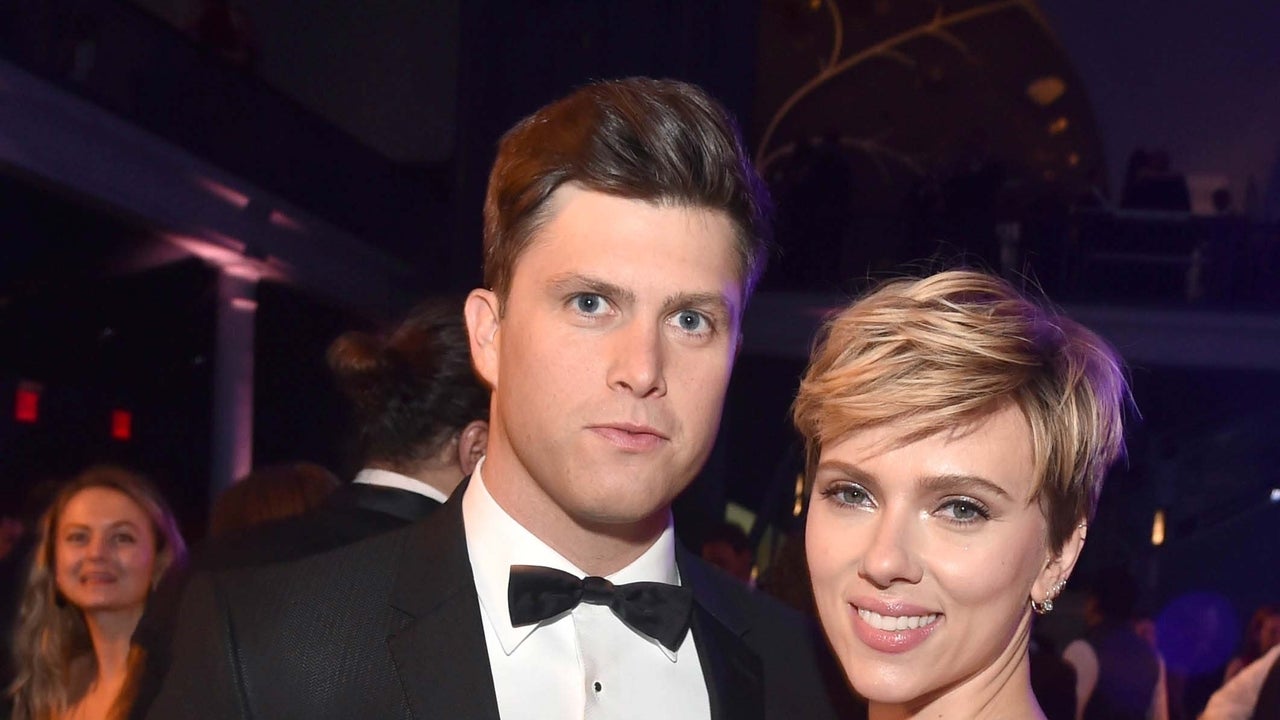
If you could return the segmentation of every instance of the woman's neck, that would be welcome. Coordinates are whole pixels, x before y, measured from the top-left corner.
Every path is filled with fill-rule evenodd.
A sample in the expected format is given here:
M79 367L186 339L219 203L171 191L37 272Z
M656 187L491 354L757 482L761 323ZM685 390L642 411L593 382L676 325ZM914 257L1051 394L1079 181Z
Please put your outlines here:
M142 608L123 610L99 610L84 613L85 623L91 639L96 663L96 671L95 684L114 683L122 679L126 672L131 638L141 616Z

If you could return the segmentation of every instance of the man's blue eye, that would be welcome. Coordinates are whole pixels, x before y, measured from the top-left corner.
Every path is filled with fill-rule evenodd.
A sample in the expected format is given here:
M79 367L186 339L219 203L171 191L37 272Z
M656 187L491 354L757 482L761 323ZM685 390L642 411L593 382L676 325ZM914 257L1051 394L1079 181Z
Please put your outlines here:
M690 311L685 311L678 314L678 322L682 329L689 331L696 331L701 329L705 324L705 319L701 314Z
M598 312L604 307L604 302L601 296L593 294L582 294L575 297L575 306L578 311L589 314L593 314Z

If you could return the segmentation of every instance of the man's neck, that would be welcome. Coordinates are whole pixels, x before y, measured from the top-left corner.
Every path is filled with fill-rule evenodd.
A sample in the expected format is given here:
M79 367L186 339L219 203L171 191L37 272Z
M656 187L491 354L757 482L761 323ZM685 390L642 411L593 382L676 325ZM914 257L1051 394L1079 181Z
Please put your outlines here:
M533 488L532 483L509 483L491 475L487 464L482 472L485 488L503 511L542 542L589 575L605 577L625 568L646 552L658 539L669 524L669 509L665 507L643 520L628 524L586 522L570 516L545 494Z

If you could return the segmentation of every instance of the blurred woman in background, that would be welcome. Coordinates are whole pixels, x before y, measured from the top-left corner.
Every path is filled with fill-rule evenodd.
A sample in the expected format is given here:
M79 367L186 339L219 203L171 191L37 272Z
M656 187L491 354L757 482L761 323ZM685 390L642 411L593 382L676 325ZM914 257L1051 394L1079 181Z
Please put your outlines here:
M1246 630L1243 644L1240 655L1231 659L1225 670L1224 682L1230 680L1242 669L1266 654L1269 650L1280 643L1280 607L1272 605L1263 605L1256 610Z
M142 660L130 650L130 638L144 610L149 595L167 569L185 556L185 546L172 513L156 490L140 476L119 468L99 465L84 472L63 486L40 521L40 534L21 600L14 645L16 677L10 691L14 703L13 720L113 720L126 715L131 697L130 670Z

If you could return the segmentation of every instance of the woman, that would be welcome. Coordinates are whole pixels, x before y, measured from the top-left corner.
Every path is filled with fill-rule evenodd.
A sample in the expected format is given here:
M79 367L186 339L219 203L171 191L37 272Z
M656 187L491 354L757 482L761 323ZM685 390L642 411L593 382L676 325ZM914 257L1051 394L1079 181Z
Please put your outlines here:
M819 617L853 687L869 701L870 718L1044 718L1030 685L1028 650L1032 611L1049 612L1080 553L1104 474L1121 449L1126 384L1117 356L1101 339L1077 323L1033 305L1004 281L976 272L952 270L925 279L890 282L829 320L803 380L794 409L794 421L807 442L807 474L811 487L806 546Z
M1264 655L1273 647L1280 643L1280 609L1272 605L1263 605L1255 611L1246 630L1241 654L1231 659L1225 670L1224 682L1229 681L1244 668Z
M185 547L173 516L158 493L139 476L119 468L104 466L88 469L61 489L40 521L40 537L22 597L14 646L17 677L11 689L15 720L96 720L123 718L130 702L129 672L141 659L130 651L130 640L150 593L166 570L185 555Z

